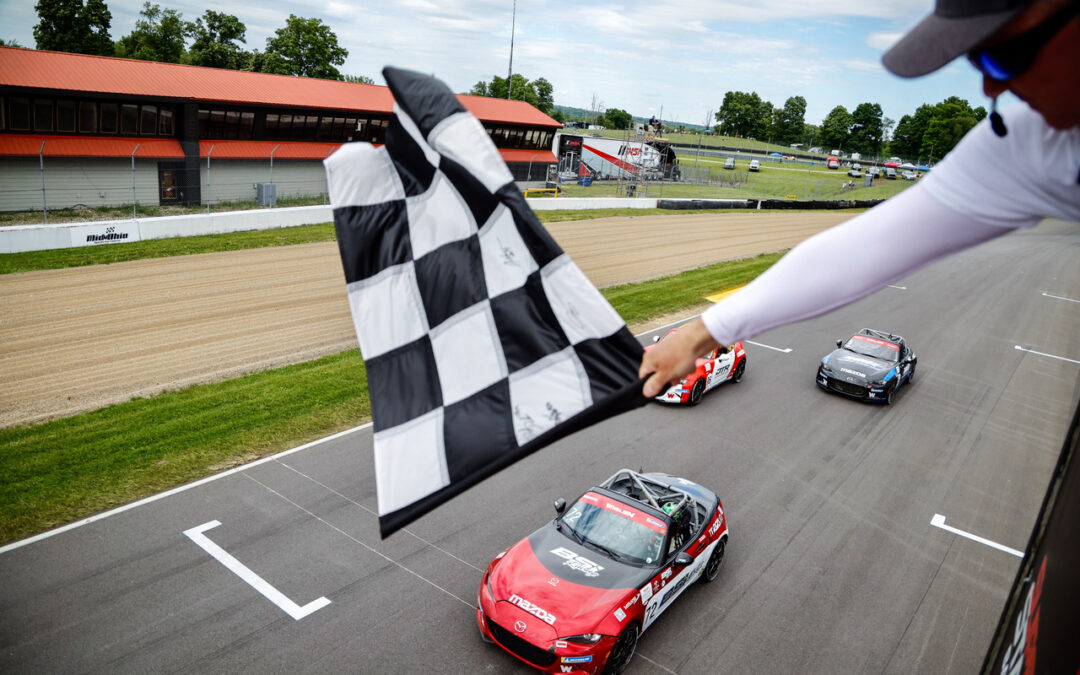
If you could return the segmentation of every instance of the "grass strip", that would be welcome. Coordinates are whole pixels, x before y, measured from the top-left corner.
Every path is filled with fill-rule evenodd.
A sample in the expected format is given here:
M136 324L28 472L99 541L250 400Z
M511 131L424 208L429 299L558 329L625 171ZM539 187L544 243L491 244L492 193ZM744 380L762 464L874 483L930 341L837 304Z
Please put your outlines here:
M6 274L94 265L136 260L319 242L335 241L334 226L330 223L221 234L139 241L129 243L4 254L0 254L0 274ZM541 211L536 214L542 222L577 221L610 217L653 215L666 215L670 216L705 213L730 213L736 210L725 209L692 211L682 211L666 209L598 209L585 211L567 210Z
M358 348L314 360L212 384L194 386L148 398L140 398L82 414L38 424L0 429L0 543L5 543L82 518L369 421L370 417L366 372ZM610 287L602 292L630 325L700 304L705 294L748 283L780 257L779 253L714 265L647 282Z

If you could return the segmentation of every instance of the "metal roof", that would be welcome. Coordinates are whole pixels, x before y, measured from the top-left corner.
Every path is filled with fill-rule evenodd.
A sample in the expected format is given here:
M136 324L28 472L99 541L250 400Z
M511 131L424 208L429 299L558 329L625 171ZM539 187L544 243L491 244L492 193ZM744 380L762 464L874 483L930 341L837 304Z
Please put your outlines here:
M46 157L130 157L134 151L136 158L167 158L184 159L184 154L178 139L125 137L65 136L18 134L0 134L0 156L36 157L41 153Z
M149 98L166 98L237 104L298 107L388 113L392 112L393 98L388 87L329 80L182 65L20 48L0 47L0 86L21 87L76 92L90 94L97 93ZM555 120L525 102L463 95L457 95L463 105L482 121L534 126L561 127Z

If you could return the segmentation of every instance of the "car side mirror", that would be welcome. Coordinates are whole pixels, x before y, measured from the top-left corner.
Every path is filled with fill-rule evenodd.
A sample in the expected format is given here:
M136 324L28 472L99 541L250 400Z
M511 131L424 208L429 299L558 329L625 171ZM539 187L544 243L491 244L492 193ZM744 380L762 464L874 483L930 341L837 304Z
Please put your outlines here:
M679 552L676 556L672 564L676 567L685 567L693 563L694 560L692 556L684 552Z
M562 498L557 498L554 503L554 507L557 513L560 515L565 511L566 505L566 501Z
M838 339L836 342L836 344L838 348L842 347L843 340L842 339Z
M660 336L658 335L654 335L652 339L653 344L654 343L656 343L660 340Z

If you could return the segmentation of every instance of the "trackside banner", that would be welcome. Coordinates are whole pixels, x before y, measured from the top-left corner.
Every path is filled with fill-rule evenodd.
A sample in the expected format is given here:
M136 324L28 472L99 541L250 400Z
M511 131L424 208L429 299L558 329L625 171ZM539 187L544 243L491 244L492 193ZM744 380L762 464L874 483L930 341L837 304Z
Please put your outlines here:
M999 675L1072 674L1080 672L1080 581L1080 467L1077 460L1080 446L1080 405L1078 405L1025 554L982 668L983 674Z
M80 227L71 229L71 247L92 246L105 244L134 242L140 240L140 231L137 223L132 222L103 224L99 226Z

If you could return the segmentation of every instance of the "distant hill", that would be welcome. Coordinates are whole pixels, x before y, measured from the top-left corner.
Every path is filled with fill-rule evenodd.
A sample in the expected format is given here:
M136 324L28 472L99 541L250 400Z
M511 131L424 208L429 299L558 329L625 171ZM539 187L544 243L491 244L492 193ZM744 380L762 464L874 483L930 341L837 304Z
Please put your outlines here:
M554 108L562 112L568 119L579 118L587 118L591 116L591 110L570 106L558 105L557 103ZM677 123L670 120L663 120L664 124L669 127L676 127L681 126L687 129L702 129L702 125L686 123ZM644 117L633 115L633 121L643 123L648 121L650 117Z

